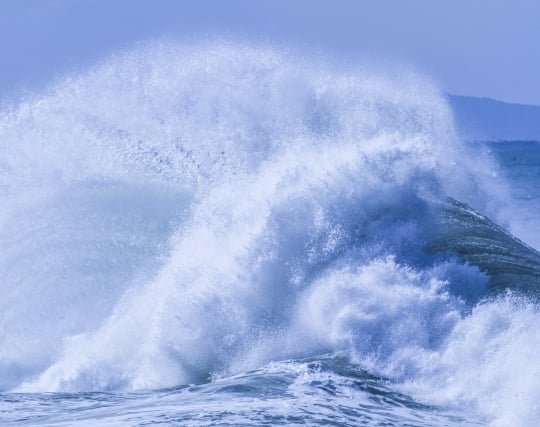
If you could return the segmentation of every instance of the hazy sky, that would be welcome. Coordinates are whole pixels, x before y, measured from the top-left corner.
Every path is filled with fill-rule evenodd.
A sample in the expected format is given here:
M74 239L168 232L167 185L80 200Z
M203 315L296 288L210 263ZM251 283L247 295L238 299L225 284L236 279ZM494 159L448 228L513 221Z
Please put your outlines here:
M540 104L540 0L313 0L32 0L0 0L0 97L26 90L37 90L62 72L85 67L114 52L135 42L161 36L192 37L228 35L248 39L259 39L297 46L311 46L360 61L370 58L386 58L411 64L439 82L443 90L456 94L490 97L511 102Z

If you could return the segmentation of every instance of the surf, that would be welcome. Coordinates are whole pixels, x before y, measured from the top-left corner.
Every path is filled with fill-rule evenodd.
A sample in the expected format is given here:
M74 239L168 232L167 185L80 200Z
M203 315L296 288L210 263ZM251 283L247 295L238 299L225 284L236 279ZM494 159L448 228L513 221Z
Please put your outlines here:
M276 362L344 352L371 375L382 375L413 396L451 407L458 391L472 389L458 402L472 411L487 415L493 407L482 396L495 388L489 379L497 360L506 364L508 352L521 340L538 349L531 327L539 317L530 295L536 293L540 255L503 228L514 220L508 209L508 188L489 152L462 142L455 130L451 110L436 86L414 72L388 76L355 68L340 71L323 62L266 47L221 42L192 46L155 42L115 56L83 74L67 77L44 93L1 112L0 143L4 155L0 168L0 193L4 201L0 213L0 273L4 295L0 320L4 332L0 346L1 389L20 392L145 390L216 381ZM496 393L499 420L510 414L504 393L515 385L508 377L508 388ZM493 362L478 365L476 344L492 350ZM535 373L539 367L527 351L520 361ZM534 408L518 412L524 421L535 416ZM456 368L457 361L474 366L477 371ZM535 384L526 387L531 396L538 396Z

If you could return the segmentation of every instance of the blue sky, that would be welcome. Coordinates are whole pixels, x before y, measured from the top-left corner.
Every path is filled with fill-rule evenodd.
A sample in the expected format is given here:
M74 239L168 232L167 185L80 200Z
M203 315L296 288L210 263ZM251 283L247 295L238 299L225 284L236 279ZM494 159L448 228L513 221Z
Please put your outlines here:
M303 48L309 46L359 62L389 59L394 63L411 65L428 74L447 92L475 96L485 96L511 102L540 104L540 0L372 0L105 0L0 0L0 98L27 90L38 90L66 70L81 69L120 49L150 38L161 37L195 38L221 35L269 41Z

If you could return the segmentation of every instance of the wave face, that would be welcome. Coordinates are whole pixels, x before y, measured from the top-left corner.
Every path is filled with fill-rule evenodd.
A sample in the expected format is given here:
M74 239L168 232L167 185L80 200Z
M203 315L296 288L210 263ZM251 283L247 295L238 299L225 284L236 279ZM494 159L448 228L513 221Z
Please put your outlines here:
M527 295L504 290L513 286L512 277L493 269L508 251L513 266L524 252L531 267L518 268L522 284L535 275L538 254L487 220L512 222L505 204L507 189L497 174L498 167L485 150L465 146L455 134L451 112L436 87L413 73L383 76L363 70L346 71L271 49L221 43L189 47L154 43L117 56L85 74L65 79L43 95L2 111L0 118L0 195L0 273L3 297L0 303L0 388L6 391L33 392L123 391L162 388L217 380L264 366L271 362L345 352L352 365L389 380L395 390L423 403L478 414L502 425L531 425L538 416L540 338L536 330L540 317L537 306ZM490 235L465 247L449 238L471 226ZM450 199L469 213L454 221L439 212ZM481 253L494 240L501 246L486 259Z

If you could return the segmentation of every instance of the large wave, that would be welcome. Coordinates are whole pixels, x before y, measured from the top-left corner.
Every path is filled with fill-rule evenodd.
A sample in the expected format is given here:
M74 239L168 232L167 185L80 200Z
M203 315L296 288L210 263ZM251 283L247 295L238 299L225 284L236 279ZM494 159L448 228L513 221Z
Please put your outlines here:
M0 276L2 281L0 362L1 388L23 391L61 391L157 388L204 381L261 366L270 361L344 350L373 374L384 375L415 396L444 405L458 404L495 417L503 424L508 416L527 421L538 415L531 399L540 395L536 351L540 346L534 327L540 318L536 305L519 296L489 294L489 270L442 244L433 227L433 213L449 200L459 200L499 222L511 220L504 212L505 189L488 154L464 145L454 131L451 112L436 87L410 71L386 76L358 69L345 71L277 50L223 43L187 47L155 43L118 55L83 75L66 78L43 95L4 109L0 117L0 193L3 201L0 211ZM521 393L521 408L508 401L509 393ZM432 239L437 239L438 250L429 250Z

